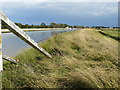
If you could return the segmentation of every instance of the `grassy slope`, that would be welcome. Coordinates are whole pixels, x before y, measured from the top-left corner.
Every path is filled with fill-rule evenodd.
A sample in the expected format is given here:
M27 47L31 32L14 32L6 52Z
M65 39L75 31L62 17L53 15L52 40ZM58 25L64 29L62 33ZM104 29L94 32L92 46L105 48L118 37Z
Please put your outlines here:
M3 87L20 87L18 88L32 87L43 88L43 87L47 88L64 87L71 87L75 88L82 87L87 87L94 88L96 87L101 88L114 88L118 87L118 57L118 41L117 41L113 39L102 35L96 31L92 30L83 30L81 31L77 30L79 31L74 31L68 32L53 36L46 41L41 44L41 46L45 48L48 52L52 54L53 58L54 59L49 59L44 56L40 53L33 49L28 50L21 54L15 58L20 60L20 61L18 65L10 64L9 62L4 64L4 69L3 83Z
M2 52L1 53L2 43L1 45L2 41L2 37L0 33L0 56Z

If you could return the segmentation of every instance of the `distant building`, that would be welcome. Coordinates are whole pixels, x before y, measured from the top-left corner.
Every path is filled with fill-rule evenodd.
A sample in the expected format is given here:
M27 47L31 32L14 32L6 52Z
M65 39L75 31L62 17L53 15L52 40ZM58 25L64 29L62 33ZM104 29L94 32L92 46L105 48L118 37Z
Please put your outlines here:
M66 29L69 29L69 27L66 27Z
M71 29L73 28L67 27L65 28L67 29Z

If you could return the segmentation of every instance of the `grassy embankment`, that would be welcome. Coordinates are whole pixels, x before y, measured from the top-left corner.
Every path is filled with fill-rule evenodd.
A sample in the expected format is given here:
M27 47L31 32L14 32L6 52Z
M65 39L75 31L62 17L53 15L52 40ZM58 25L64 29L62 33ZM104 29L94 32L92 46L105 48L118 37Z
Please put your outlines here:
M2 53L2 37L0 33L0 56Z
M23 88L52 88L56 88L62 87L62 88L66 87L75 88L117 88L118 86L118 41L115 40L109 37L107 37L101 34L94 30L88 30L84 30L80 31L80 30L63 33L49 38L48 40L40 44L40 45L48 51L53 57L54 58L50 59L46 57L37 51L32 48L32 49L28 50L23 53L16 56L16 59L19 59L19 63L18 65L10 64L9 62L4 64L3 79L3 87L9 88L8 87L14 88L12 87Z

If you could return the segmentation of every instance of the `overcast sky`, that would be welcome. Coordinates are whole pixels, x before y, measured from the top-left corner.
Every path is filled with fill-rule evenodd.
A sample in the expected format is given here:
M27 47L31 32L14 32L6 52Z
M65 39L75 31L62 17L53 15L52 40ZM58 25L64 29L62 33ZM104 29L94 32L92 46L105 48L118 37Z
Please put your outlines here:
M118 26L118 3L116 2L2 2L2 12L3 12L14 22L26 24L40 24L43 22L47 24L52 23L50 22L63 23L71 25L75 25L92 26L110 26L108 27Z

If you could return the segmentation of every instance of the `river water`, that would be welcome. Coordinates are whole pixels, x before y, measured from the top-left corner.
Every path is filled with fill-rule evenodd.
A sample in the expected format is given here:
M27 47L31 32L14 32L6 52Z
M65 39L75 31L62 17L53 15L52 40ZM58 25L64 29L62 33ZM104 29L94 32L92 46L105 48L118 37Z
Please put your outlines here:
M27 49L32 47L30 46L22 40L12 33L3 33L2 36L2 49L3 55L6 55L11 57L15 57L17 54L22 53L22 51L26 50ZM56 34L57 34L61 33L75 30L76 29L72 29L68 30L56 30L42 31L36 31L26 32L28 35L38 43L39 42L41 42Z

